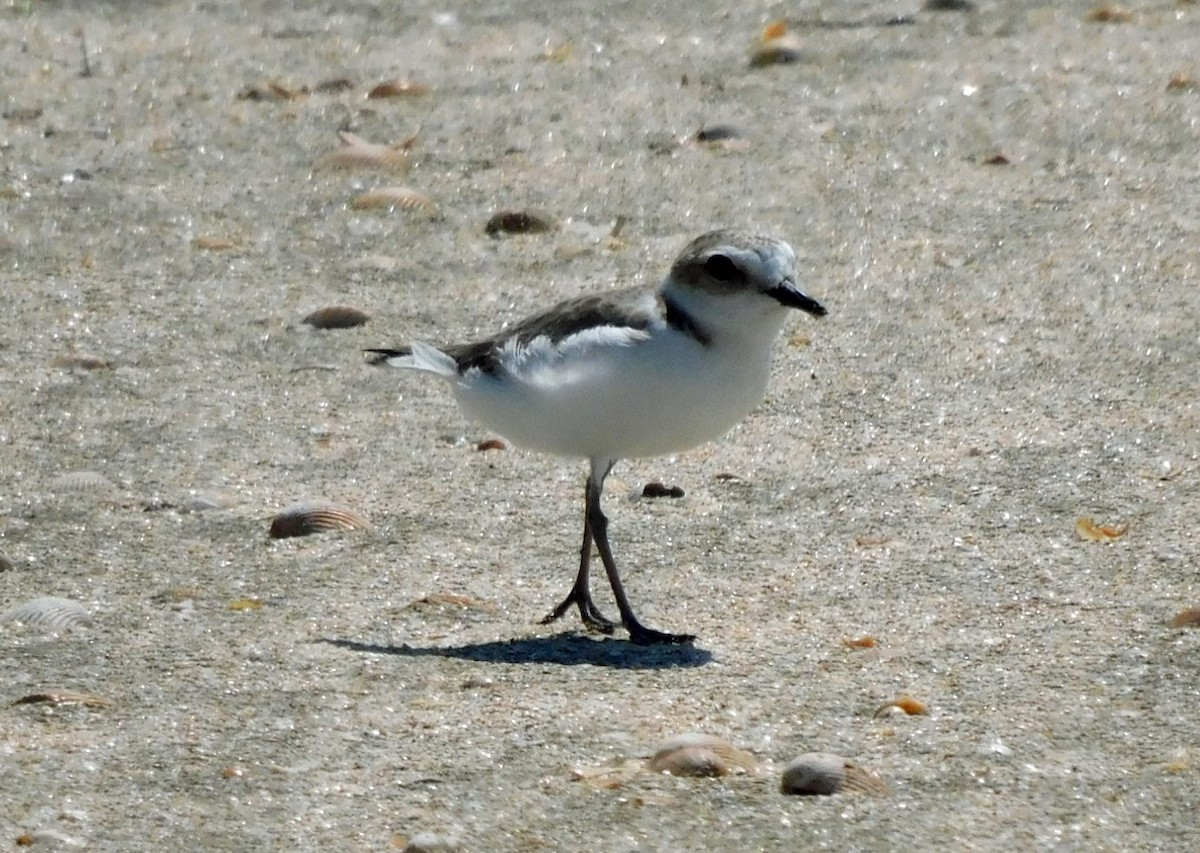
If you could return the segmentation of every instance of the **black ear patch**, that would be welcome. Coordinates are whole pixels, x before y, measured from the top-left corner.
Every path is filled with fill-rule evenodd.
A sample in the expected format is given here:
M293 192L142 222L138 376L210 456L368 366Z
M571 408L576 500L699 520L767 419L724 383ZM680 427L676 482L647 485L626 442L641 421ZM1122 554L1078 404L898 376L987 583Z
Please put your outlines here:
M721 254L713 254L705 261L704 269L707 274L717 281L728 283L735 283L741 281L744 277L742 272L728 256Z

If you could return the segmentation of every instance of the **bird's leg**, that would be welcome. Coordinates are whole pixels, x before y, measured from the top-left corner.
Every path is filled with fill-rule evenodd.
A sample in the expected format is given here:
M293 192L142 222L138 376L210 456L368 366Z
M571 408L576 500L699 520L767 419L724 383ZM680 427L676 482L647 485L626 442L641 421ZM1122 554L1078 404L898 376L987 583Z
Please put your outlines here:
M645 645L664 643L676 644L690 642L695 639L694 635L665 633L643 626L637 619L629 603L619 576L607 537L607 520L601 509L601 498L604 481L616 460L607 461L598 477L599 467L593 459L591 475L588 480L586 506L586 529L593 536L613 591L623 624L629 632L631 641L636 644Z
M548 624L563 616L573 605L577 605L583 622L591 628L606 634L612 634L617 624L604 616L598 609L590 596L589 583L589 573L590 561L593 544L593 536L587 508L588 495L591 489L592 475L589 476L585 490L585 503L584 530L579 569L576 579L566 598L541 620L541 624Z

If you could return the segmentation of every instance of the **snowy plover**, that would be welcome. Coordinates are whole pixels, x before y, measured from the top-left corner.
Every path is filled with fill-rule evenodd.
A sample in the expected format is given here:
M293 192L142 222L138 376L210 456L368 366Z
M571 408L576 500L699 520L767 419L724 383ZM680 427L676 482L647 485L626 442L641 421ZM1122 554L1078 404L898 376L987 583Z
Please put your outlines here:
M603 563L625 628L634 643L681 643L694 639L692 635L663 633L638 622L625 594L609 545L601 498L605 478L619 459L676 453L720 436L742 420L763 399L768 379L772 345L791 307L821 317L826 308L796 287L794 250L781 240L734 230L721 230L700 236L684 249L657 290L633 289L570 299L482 341L436 348L418 341L406 348L369 350L371 364L388 364L435 373L449 381L462 411L520 446L560 455L586 458L591 465L585 488L585 518L579 570L570 593L542 622L554 621L575 605L587 626L611 634L616 624L602 615L589 594L589 567L593 543Z

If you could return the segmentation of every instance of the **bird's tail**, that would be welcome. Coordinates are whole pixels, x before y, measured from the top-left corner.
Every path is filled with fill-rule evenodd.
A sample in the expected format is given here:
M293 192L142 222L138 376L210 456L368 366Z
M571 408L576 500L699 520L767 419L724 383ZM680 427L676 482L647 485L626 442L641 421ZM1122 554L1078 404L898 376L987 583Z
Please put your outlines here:
M445 377L453 377L458 375L458 363L449 355L423 342L413 342L412 346L393 349L368 349L368 363L374 365L387 365L430 372Z

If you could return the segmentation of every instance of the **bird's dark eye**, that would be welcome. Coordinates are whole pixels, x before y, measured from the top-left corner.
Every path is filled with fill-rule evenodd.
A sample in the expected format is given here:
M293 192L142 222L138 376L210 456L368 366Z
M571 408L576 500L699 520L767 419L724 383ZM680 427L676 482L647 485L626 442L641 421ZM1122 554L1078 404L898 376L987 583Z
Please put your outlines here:
M742 278L741 272L732 260L727 256L720 254L714 254L707 259L704 265L705 272L714 279L721 282L735 282Z

